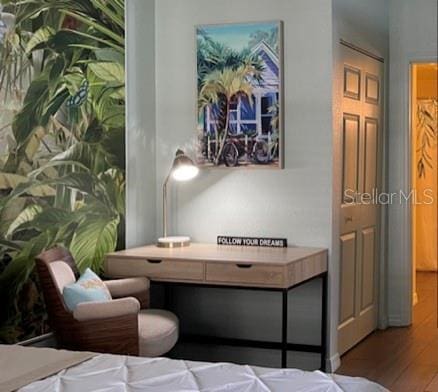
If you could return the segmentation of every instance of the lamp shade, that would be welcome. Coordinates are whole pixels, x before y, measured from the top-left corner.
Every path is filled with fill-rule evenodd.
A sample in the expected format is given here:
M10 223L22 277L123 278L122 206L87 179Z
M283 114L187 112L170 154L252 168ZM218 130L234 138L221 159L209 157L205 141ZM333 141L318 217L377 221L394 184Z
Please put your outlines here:
M192 179L198 175L199 169L189 157L185 155L182 150L177 150L175 158L172 167L171 171L173 179L177 181L187 181Z

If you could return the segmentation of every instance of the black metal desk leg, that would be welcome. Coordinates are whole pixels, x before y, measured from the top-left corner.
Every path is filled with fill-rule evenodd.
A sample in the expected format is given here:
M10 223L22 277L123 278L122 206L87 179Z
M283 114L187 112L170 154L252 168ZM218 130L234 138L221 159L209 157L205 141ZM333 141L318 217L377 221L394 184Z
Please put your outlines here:
M164 308L167 310L171 310L172 302L172 289L171 284L167 283L164 283Z
M286 289L282 291L282 339L281 360L281 364L282 368L286 368L287 366L287 345L288 341L287 340L288 318L288 290Z
M321 324L321 370L324 371L326 370L326 365L327 343L327 317L328 295L328 274L324 273L322 277L322 301Z

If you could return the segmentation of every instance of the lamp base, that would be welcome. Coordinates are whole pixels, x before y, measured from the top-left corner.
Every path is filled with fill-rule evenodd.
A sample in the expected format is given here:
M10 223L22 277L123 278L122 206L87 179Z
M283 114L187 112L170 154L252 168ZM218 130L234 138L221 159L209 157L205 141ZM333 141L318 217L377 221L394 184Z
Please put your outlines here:
M171 236L169 237L162 237L158 239L157 244L158 247L167 248L177 248L189 246L191 241L190 237L186 236Z

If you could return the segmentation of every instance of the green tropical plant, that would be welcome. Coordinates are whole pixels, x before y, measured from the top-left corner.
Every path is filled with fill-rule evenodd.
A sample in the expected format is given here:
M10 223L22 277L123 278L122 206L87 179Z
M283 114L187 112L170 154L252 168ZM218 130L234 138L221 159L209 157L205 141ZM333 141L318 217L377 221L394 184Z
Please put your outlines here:
M13 29L8 28L6 24L3 24L2 34L0 33L0 82L0 90L2 93L1 99L2 105L6 105L11 101L21 101L23 93L29 84L31 79L31 63L20 46L20 38ZM14 14L10 13L2 13L2 15L7 15L9 20L9 24L13 24L15 20Z
M215 165L218 165L228 135L230 119L230 105L232 100L240 96L247 97L251 104L253 87L251 81L259 77L260 73L256 67L249 63L241 66L236 69L228 68L221 70L214 71L207 75L204 80L199 94L199 109L203 111L205 107L209 105L218 105L224 108L224 115L225 121L222 129L216 128L216 148Z
M16 11L16 25L13 32L19 39L19 47L32 66L33 77L20 110L14 117L11 128L0 131L10 133L5 159L0 164L0 298L2 310L0 318L0 340L12 342L44 330L44 310L34 274L34 257L44 249L60 244L70 249L81 271L88 267L101 272L104 254L122 246L124 241L125 177L124 127L125 119L124 62L124 0L25 0L11 2L7 6Z
M252 66L257 71L254 76L260 83L261 79L261 74L264 69L263 64L258 55L252 54L250 48L243 49L242 51L237 51L232 49L221 43L214 40L204 31L201 28L198 32L197 47L197 58L198 92L202 87L202 85L208 75L215 71L221 71L228 69L235 71L243 65L248 64Z

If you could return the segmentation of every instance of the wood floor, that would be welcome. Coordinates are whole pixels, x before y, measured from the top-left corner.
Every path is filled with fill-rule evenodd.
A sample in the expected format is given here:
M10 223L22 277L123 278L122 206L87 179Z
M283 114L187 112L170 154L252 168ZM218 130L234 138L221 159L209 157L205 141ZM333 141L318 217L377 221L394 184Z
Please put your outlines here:
M437 273L417 273L417 291L419 300L414 309L412 326L404 328L390 328L384 331L376 331L354 348L345 354L342 358L342 364L336 373L353 376L361 376L377 382L394 392L438 392L438 331L437 308Z

